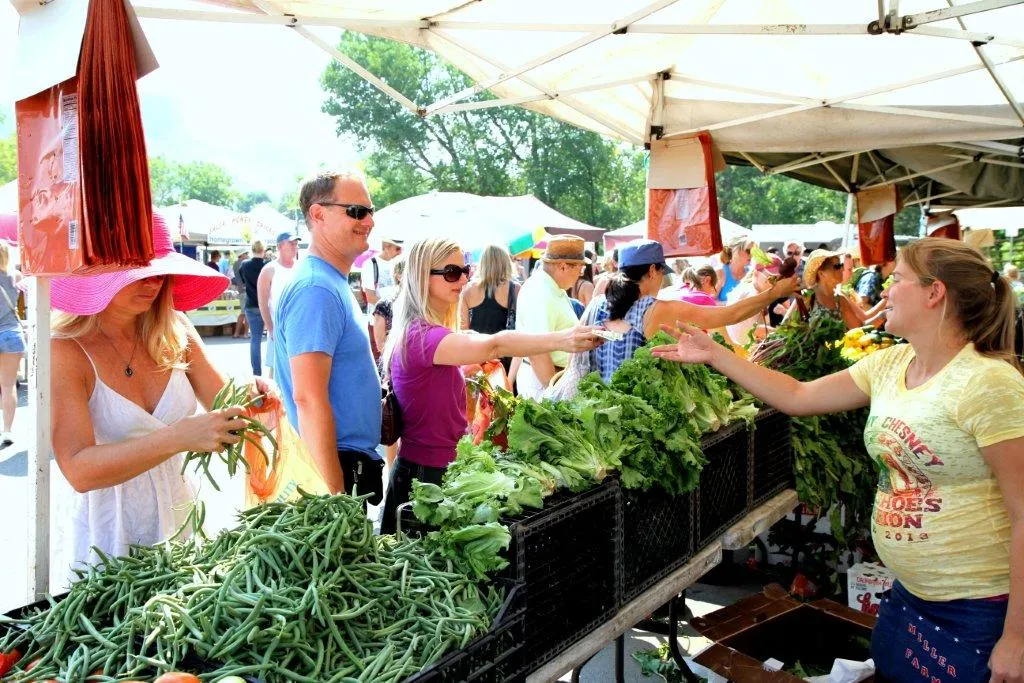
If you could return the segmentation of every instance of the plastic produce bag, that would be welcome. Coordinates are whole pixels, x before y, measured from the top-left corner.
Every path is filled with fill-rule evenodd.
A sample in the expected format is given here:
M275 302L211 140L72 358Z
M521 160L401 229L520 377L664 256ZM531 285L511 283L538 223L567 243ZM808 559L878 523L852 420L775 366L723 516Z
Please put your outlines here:
M565 369L555 377L551 385L544 390L541 398L559 401L565 401L573 399L578 391L578 387L583 378L596 369L591 352L571 353L569 363ZM593 299L584 312L580 324L587 326L593 325L596 318L597 308L595 304L597 300Z
M268 502L282 502L294 499L299 488L308 493L320 495L329 493L328 487L296 431L288 421L283 406L275 400L274 405L264 412L256 412L251 415L273 433L278 445L277 453L270 469L263 455L253 443L245 442L244 455L249 467L245 489L245 506L249 507Z

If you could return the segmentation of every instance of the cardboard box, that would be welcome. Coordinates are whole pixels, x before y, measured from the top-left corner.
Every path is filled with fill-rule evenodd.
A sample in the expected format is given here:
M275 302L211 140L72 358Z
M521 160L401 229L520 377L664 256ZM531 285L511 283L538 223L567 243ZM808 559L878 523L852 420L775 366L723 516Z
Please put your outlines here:
M891 571L879 564L867 562L857 564L850 568L847 575L848 601L848 606L868 614L877 615L882 593L890 589L895 579Z
M801 603L792 598L781 586L774 584L765 588L762 592L690 622L695 629L714 643L695 658L696 663L737 683L795 683L802 680L784 671L765 671L763 662L773 658L783 662L785 669L799 661L805 668L830 670L836 658L864 661L869 658L870 636L876 618L829 600Z

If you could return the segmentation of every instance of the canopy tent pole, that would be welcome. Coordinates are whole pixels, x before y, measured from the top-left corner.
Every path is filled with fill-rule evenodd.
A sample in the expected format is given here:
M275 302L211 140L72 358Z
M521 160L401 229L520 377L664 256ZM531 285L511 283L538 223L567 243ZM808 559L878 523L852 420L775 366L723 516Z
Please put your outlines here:
M951 169L966 165L973 162L973 158L966 161L963 160L933 168L920 172L912 173L892 179L887 179L882 182L874 182L861 186L861 189L868 189L881 186L890 185L933 173Z
M468 102L450 105L443 109L425 115L432 116L442 113L452 113L460 111L466 111L511 105L517 105L536 101L561 99L562 96L596 91L641 82L650 81L651 75L645 75L607 82L596 83L549 94L545 93L520 97Z
M824 163L860 154L867 150L842 152L823 156L816 154L811 155L790 163L771 168L768 174L778 174Z
M29 371L29 400L35 404L35 431L28 450L28 484L30 494L28 528L28 578L27 593L30 602L42 599L49 589L50 561L50 455L52 451L51 434L51 366L50 339L50 279L45 277L30 278L29 305L31 339Z
M855 194L851 192L847 194L847 201L844 220L844 224L846 229L843 245L844 250L850 247L852 240L852 233L853 227L852 220L854 205Z

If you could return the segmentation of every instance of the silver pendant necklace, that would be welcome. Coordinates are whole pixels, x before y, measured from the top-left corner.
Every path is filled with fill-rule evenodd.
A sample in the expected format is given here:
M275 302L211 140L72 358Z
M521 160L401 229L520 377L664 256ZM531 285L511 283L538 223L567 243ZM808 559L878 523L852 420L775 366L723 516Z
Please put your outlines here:
M123 371L125 376L129 378L133 377L134 371L131 365L132 365L139 341L139 338L137 334L129 359L126 363ZM110 342L112 349L122 363L124 361L110 337L101 329L100 330L101 334Z

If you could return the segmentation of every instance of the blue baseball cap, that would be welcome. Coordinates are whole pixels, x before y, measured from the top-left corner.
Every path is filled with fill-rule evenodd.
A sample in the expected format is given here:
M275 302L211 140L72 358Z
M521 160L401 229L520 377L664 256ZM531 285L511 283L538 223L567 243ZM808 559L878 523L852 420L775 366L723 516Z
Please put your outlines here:
M667 268L663 247L659 242L647 239L641 239L632 241L619 249L619 256L618 265L620 269L633 266L658 265Z
M299 241L300 238L292 231L286 231L279 234L276 239L277 244L288 241Z

